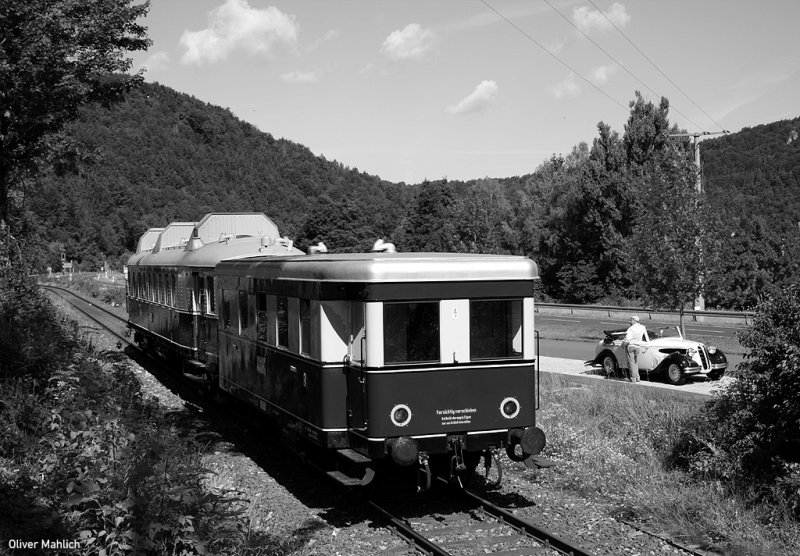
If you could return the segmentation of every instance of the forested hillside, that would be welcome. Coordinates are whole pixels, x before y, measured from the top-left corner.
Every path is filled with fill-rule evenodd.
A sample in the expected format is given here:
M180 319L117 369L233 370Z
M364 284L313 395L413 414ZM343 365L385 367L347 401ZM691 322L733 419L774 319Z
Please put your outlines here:
M776 232L800 225L800 141L800 117L744 129L738 133L701 142L701 150L706 190L709 197L736 229L747 229L749 220L760 219L770 222Z
M79 261L96 263L106 257L117 259L135 248L139 235L149 227L160 227L174 220L193 221L212 211L262 211L269 215L287 235L294 237L316 207L333 203L360 215L358 225L371 228L358 234L373 237L389 234L407 202L407 191L372 176L313 155L307 148L287 140L275 138L234 117L230 112L159 85L147 85L111 109L95 106L83 110L79 120L69 125L62 139L65 144L50 168L39 176L37 186L26 196L25 207L32 223L51 244L52 251L62 251Z
M540 263L543 297L569 302L626 302L676 306L701 283L710 308L750 308L764 295L798 279L800 205L796 200L800 184L800 119L769 124L701 143L706 193L702 199L693 198L694 171L690 141L668 137L678 129L669 123L669 103L665 98L656 106L637 93L623 133L599 121L597 137L578 142L571 153L553 156L525 175L512 178L394 184L315 155L301 145L263 133L224 110L157 84L147 84L127 95L126 101L110 108L90 106L54 140L55 153L14 197L19 229L41 246L40 266L59 267L61 253L92 270L107 260L119 268L145 229L174 221L193 221L210 211L264 211L301 249L320 240L336 251L367 250L379 236L395 243L400 250L516 253L528 256ZM702 268L702 282L678 283Z

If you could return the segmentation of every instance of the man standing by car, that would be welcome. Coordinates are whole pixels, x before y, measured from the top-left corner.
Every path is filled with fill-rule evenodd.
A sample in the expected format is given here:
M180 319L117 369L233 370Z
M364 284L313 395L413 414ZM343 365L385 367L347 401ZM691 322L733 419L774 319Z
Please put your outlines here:
M642 343L644 340L646 330L644 326L640 324L638 316L634 315L629 318L630 325L626 332L622 345L626 352L627 356L629 375L628 381L633 382L639 382L640 380L638 365L638 357L644 350Z

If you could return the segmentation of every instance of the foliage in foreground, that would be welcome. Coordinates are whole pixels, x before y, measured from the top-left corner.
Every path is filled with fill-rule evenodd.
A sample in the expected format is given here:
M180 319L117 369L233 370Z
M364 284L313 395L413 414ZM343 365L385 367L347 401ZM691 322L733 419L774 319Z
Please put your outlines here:
M711 401L693 427L687 430L678 443L672 457L675 463L688 469L696 476L720 481L735 490L747 492L755 501L786 502L796 518L800 518L800 285L793 285L760 305L751 327L740 335L740 342L747 350L745 361L738 367L737 380Z
M556 467L537 473L535 480L609 504L616 516L643 524L648 529L667 532L678 541L731 555L792 554L800 539L800 523L793 518L788 504L775 500L771 503L759 502L716 481L668 466L673 448L690 424L696 422L701 406L698 401L659 396L648 388L635 388L577 387L562 376L542 380L543 397L540 423L549 437L544 456L559 463Z
M241 506L231 493L209 487L209 472L203 464L203 447L179 428L177 417L166 412L155 399L144 399L138 379L118 352L94 355L81 348L77 324L72 331L63 328L61 319L23 273L8 265L0 273L1 321L15 331L25 320L24 332L15 336L17 344L2 343L0 353L4 373L0 378L0 517L0 538L33 541L70 542L75 554L194 554L229 552L248 543L247 521ZM43 357L59 354L58 360L44 366Z

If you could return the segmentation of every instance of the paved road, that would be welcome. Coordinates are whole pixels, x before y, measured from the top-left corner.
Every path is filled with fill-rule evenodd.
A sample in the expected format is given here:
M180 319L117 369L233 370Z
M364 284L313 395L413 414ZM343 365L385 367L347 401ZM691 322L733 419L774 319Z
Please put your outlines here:
M537 324L545 325L550 324L563 326L568 325L599 329L620 329L627 328L628 324L627 319L617 319L613 318L570 315L561 315L537 313L536 318ZM736 339L736 331L743 329L743 324L734 325L730 324L723 324L710 321L707 323L684 320L684 328L688 337L695 335L716 336ZM674 326L678 323L674 320L663 318L648 319L642 315L642 323L648 328L658 328Z

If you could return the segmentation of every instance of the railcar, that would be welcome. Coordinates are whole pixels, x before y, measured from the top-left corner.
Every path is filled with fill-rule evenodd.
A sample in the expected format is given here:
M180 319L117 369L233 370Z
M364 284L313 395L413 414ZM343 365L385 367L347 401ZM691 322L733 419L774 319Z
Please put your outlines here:
M135 253L127 261L127 292L128 324L134 335L134 340L143 347L163 357L179 361L188 375L206 379L216 374L217 356L217 325L214 271L216 265L221 259L267 254L274 256L303 254L292 247L291 242L279 236L277 226L262 213L210 213L198 222L174 222L163 228L152 228L141 236Z
M182 258L168 266L155 256L133 257L129 276L152 276L172 267L188 301L184 311L193 317L193 338L166 341L190 323L173 316L161 327L150 313L160 304L158 295L132 298L131 324L146 344L152 337L203 369L203 376L219 389L269 415L300 445L329 456L329 475L345 484L366 484L372 479L376 465L417 467L430 484L431 474L467 479L479 463L500 465L496 453L504 448L511 459L536 467L546 439L535 423L538 400L538 361L534 322L533 285L539 274L535 262L519 256L381 252L350 254L303 254L274 242L259 254L245 249L227 254L223 248L196 265L187 244ZM190 279L195 273L212 279L216 306L195 307L210 282ZM215 324L203 337L197 330L196 318L213 319ZM201 342L215 333L214 341Z

